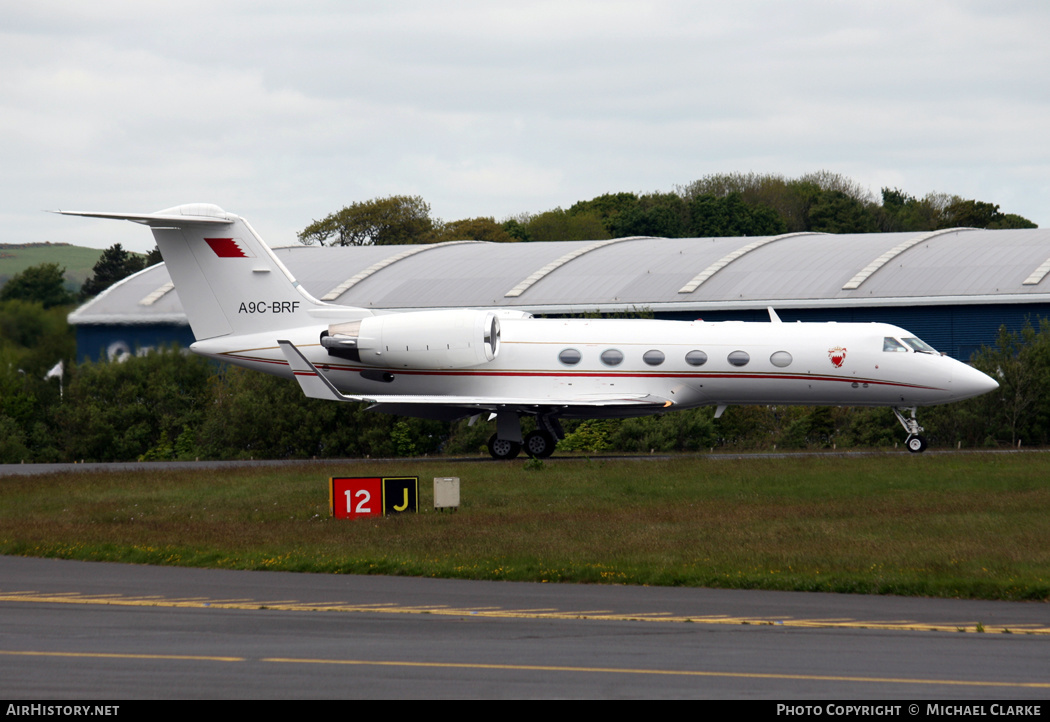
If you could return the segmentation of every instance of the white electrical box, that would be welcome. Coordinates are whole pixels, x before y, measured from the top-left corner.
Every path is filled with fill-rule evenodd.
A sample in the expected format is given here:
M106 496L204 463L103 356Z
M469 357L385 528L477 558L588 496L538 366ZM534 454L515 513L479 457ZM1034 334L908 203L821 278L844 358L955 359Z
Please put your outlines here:
M436 477L434 480L434 505L435 509L458 509L460 502L460 481L459 477Z

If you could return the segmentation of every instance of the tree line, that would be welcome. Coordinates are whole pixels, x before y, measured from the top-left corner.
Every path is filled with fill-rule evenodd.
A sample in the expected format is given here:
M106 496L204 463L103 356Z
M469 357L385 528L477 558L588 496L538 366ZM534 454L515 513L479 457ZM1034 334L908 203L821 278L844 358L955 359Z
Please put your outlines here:
M929 193L920 199L899 189L883 188L880 199L843 175L824 171L790 179L774 174L712 174L667 193L610 193L537 214L524 213L498 222L491 216L445 222L431 217L431 207L421 197L399 195L356 202L311 223L297 235L305 245L392 245L414 243L432 243L464 239L497 242L592 240L631 236L688 237L760 236L803 231L833 233L918 232L957 227L1002 229L1037 227L1031 221L1016 214L1000 212L998 204L941 193Z

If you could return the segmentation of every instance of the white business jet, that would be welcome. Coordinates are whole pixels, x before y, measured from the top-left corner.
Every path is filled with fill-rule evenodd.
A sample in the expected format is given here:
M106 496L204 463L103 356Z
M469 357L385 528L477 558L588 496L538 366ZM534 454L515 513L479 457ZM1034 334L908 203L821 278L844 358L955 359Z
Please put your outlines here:
M532 457L547 458L564 435L559 419L630 417L712 404L718 418L729 405L765 404L891 406L907 433L906 448L919 453L928 445L915 416L916 407L958 401L997 389L997 381L971 367L941 354L904 329L877 323L783 323L770 308L770 323L589 319L539 319L518 310L458 309L378 314L366 309L324 303L309 295L245 220L211 204L191 204L147 214L59 211L64 214L134 221L151 227L195 336L191 351L205 356L298 381L307 397L367 403L376 411L445 421L488 414L498 424L488 446L494 459L513 459L523 449ZM536 416L537 429L522 438L521 416Z

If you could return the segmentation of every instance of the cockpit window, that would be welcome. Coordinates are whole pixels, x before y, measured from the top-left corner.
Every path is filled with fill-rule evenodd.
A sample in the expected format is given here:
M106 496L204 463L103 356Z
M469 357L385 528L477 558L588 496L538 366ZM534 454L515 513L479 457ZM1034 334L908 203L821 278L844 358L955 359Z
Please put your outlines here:
M918 338L913 337L901 339L905 342L904 343L911 347L915 352L937 355L938 353L935 349Z
M908 349L902 344L894 338L885 336L883 350L885 352L908 352Z

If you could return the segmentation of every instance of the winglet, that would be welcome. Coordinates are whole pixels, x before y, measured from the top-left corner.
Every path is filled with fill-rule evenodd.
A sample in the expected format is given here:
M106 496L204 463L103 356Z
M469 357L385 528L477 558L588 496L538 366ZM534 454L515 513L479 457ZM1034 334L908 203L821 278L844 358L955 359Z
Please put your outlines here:
M295 377L307 397L326 400L347 401L362 401L363 399L342 394L289 340L278 340L279 345Z

